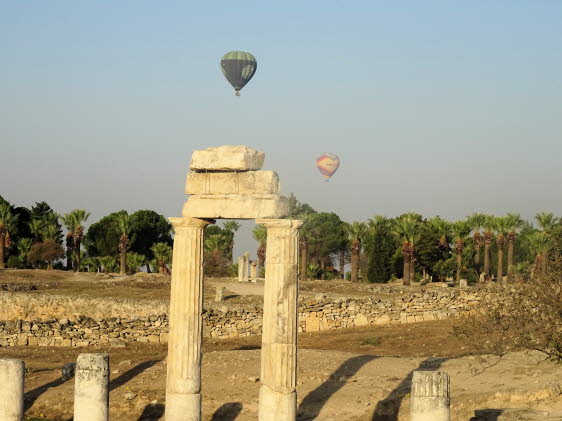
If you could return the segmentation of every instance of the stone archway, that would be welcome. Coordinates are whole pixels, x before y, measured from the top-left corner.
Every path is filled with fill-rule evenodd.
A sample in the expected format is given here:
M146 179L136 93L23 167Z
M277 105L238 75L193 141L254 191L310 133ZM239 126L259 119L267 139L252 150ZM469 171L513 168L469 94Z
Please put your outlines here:
M261 380L259 414L259 421L294 421L296 417L296 383L298 304L298 234L303 221L284 219L288 212L288 200L279 194L279 182L276 172L262 170L265 154L246 146L224 146L193 152L185 192L190 195L182 210L182 217L169 218L175 230L170 305L170 328L168 346L166 397L166 421L201 421L201 382L203 286L203 235L205 227L219 219L253 219L267 228L267 240L261 363Z

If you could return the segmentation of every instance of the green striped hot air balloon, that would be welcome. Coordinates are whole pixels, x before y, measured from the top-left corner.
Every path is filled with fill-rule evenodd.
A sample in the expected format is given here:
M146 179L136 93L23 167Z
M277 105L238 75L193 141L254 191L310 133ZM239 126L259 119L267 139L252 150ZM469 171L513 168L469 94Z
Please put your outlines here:
M224 55L221 60L221 69L228 82L234 87L236 96L240 96L240 90L248 83L255 73L257 68L257 62L255 58L251 53L240 51L231 51Z

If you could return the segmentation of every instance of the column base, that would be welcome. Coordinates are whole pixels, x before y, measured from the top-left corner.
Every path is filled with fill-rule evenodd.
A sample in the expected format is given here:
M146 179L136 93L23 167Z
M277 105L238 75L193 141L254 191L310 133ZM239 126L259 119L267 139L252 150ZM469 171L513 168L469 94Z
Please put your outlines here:
M202 417L201 410L202 401L201 398L201 394L168 393L166 396L165 415L165 421L201 421Z
M411 421L450 421L450 409L448 400L443 398L419 397L412 397L410 405L411 405L410 416Z
M297 406L296 401L296 392L292 392L288 394L279 393L274 391L265 385L262 385L260 389L259 400L259 421L295 421L296 419Z

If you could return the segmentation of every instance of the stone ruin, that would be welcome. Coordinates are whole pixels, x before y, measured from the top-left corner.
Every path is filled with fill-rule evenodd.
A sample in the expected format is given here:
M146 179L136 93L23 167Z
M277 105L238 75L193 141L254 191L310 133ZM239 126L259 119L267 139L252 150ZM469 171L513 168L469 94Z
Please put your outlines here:
M288 213L288 200L279 194L279 181L276 172L262 170L265 157L264 153L245 146L223 146L193 152L185 193L190 195L183 207L181 218L170 218L175 232L173 253L170 307L170 329L168 343L166 400L166 421L201 421L201 351L203 320L203 272L202 268L204 228L216 219L253 219L267 228L265 288L261 360L261 386L259 396L259 421L287 421L296 419L296 380L298 313L298 236L302 221L283 219ZM246 254L241 262L241 279L247 283L249 260Z
M191 195L183 206L182 217L170 218L175 232L173 251L172 276L170 303L170 327L168 344L165 421L201 421L201 375L203 316L203 229L217 219L253 219L267 228L266 260L261 357L261 366L258 420L263 421L295 421L297 406L296 393L297 367L298 295L298 234L303 221L284 219L288 212L288 200L279 195L279 182L276 172L261 170L265 158L263 153L246 146L224 146L194 152L186 184L186 193ZM109 357L104 354L80 354L76 365L74 421L109 421ZM414 373L412 395L413 401L411 421L449 421L449 380L445 373ZM24 362L16 360L0 360L0 421L22 421L24 412ZM248 277L248 258L244 256L244 279ZM223 300L224 290L217 291L217 300ZM258 269L252 266L252 278Z

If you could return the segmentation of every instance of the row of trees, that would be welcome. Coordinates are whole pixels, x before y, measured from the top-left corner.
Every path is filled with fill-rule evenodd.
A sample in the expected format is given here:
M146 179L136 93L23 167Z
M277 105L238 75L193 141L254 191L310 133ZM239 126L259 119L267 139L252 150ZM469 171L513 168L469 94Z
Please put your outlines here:
M82 270L112 272L118 270L121 274L138 271L143 267L164 273L168 272L171 261L172 249L171 224L161 215L149 210L141 210L129 215L126 211L115 212L90 225L87 231L84 227L91 214L83 209L76 209L61 215L57 213L45 202L37 203L29 209L24 207L16 207L0 197L0 267L25 268L33 267L50 269L55 268L78 271ZM63 235L63 225L67 234Z
M562 235L562 221L552 213L538 213L533 224L512 213L502 216L475 214L460 221L448 221L439 217L427 218L415 213L407 213L395 218L377 216L365 222L345 223L335 213L319 212L290 195L290 217L305 220L300 237L300 272L310 278L331 279L345 275L353 282L385 282L398 277L406 284L421 279L466 278L474 282L481 277L502 279L506 273L508 280L531 279L543 270L546 253ZM135 272L144 267L149 271L169 272L171 262L172 226L163 216L149 210L142 210L129 214L125 211L113 212L84 229L91 214L80 208L60 216L45 202L37 203L29 209L12 205L0 197L0 267L54 267L76 270ZM212 225L205 229L204 258L205 272L211 276L233 276L236 272L233 256L234 235L241 225L234 221L227 221L222 226ZM257 225L252 233L258 244L257 253L260 270L265 264L267 233L265 227ZM349 265L351 269L346 275L344 268Z
M451 277L476 281L482 277L502 279L506 273L508 281L533 278L544 265L544 257L548 249L552 247L555 239L562 236L562 221L553 214L545 212L535 215L536 226L511 212L503 217L477 213L458 221L448 221L439 217L427 218L415 213L407 213L395 218L377 216L364 222L345 223L335 213L317 212L307 204L300 203L292 194L290 198L291 210L289 217L305 220L300 237L300 271L310 278L330 279L337 276L343 276L346 265L350 263L351 271L346 275L353 283L358 281L383 283L395 278L401 278L404 284L421 279L433 279L444 280ZM266 229L258 225L253 234L259 245L257 253L261 266L265 257Z

